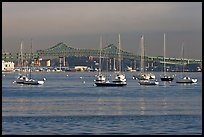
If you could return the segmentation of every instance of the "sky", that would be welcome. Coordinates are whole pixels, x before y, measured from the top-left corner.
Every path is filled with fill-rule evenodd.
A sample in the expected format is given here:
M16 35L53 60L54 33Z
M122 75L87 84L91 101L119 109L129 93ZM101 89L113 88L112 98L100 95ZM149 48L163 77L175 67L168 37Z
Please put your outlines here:
M100 35L103 39L103 47L112 44L118 45L118 35L120 32L121 40L121 48L126 51L139 54L140 40L141 35L144 35L145 50L146 55L153 56L163 56L164 32L166 36L166 57L181 57L181 46L183 41L184 47L184 54L185 58L202 59L202 2L2 2L2 50L12 52L20 50L20 42L23 41L23 48L25 52L29 51L32 39L33 51L47 49L61 42L65 43L69 46L76 48L93 49L98 49L100 44Z

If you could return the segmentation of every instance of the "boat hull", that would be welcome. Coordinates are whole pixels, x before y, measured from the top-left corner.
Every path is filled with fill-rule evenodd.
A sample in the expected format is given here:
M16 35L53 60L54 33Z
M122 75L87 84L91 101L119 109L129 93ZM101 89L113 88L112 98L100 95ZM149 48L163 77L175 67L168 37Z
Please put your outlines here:
M175 82L178 83L196 83L197 81L197 79L192 79L189 77L185 77L181 79L179 79Z
M174 78L170 77L171 78L167 78L163 77L162 79L161 77L161 81L173 81Z
M182 80L177 80L176 83L196 83L196 81L190 80L186 80L180 79Z
M141 85L158 85L159 83L160 82L148 80L140 80L139 83Z
M24 81L14 81L15 83L20 84L24 84Z
M22 84L29 85L41 85L37 82L39 81L32 82L28 81L26 81Z
M43 85L44 83L44 81L25 81L24 84L29 85Z
M44 81L13 81L17 84L30 85L43 85L44 83Z
M96 82L95 85L99 87L120 87L128 85L127 84L126 82L119 82L121 83L117 82Z

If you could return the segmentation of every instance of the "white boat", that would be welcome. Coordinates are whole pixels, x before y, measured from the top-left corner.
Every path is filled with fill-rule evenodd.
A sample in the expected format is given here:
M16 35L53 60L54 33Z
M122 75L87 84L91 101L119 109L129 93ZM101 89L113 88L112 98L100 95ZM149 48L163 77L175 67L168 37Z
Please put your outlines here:
M99 64L98 75L96 77L95 81L98 82L105 82L106 81L106 77L101 73L101 64L102 66L101 61L101 57L102 43L102 35L100 38L100 51Z
M22 71L23 63L23 50L22 52L23 48L23 41L21 41L20 48L20 59L19 63L20 61L20 66L18 76L15 82L14 80L13 82L19 84L23 84L25 80L26 82L28 79L27 75L23 74L23 69Z
M119 46L118 51L119 49L118 54L118 62L119 66L118 67L118 71L115 71L114 73L112 82L126 82L127 81L125 75L122 71L121 62L121 45L120 34L118 35L119 39L119 41L118 48Z
M24 75L20 74L17 79L17 80L12 83L14 83L28 85L40 85L44 84L44 83L46 79L45 78L42 80L36 80L32 79L31 74L31 64L32 58L31 60L32 56L31 58L32 54L32 42L31 44L31 49L30 62L29 77L26 75ZM21 47L21 58L22 58L22 45ZM21 62L23 62L22 59L21 59Z
M119 53L118 51L119 55L119 61L118 59L119 63L119 70L118 72L114 72L114 76L112 81L110 81L109 82L108 77L104 80L106 81L99 81L95 82L96 87L97 86L98 86L102 87L101 86L105 87L109 86L110 87L117 87L126 86L127 84L125 76L121 71L121 66L120 51L120 33L119 36ZM101 76L101 80L103 77L102 75L98 75ZM108 74L108 70L107 68L107 72Z
M106 77L104 75L100 74L98 75L97 75L95 80L96 82L100 81L101 82L106 81Z
M139 80L144 80L155 79L156 78L154 74L150 73L141 73L135 78Z
M183 75L184 71L184 64L182 60L182 76L184 77L182 77L177 79L176 82L177 83L196 83L197 81L197 79L191 78L188 76L183 76L184 74ZM184 45L182 42L182 59L184 58Z
M172 76L167 75L166 72L166 64L165 60L166 54L166 46L165 37L165 33L164 36L164 60L163 65L164 63L163 70L163 76L161 77L161 81L173 81L174 77Z
M196 83L197 81L197 79L193 79L187 76L184 76L184 77L177 80L176 83Z
M144 59L145 55L144 44L144 37L142 34L141 39L141 65L140 63L141 67L140 70L140 74L138 75L136 79L140 80L137 82L141 85L158 85L159 83L156 79L155 75L152 73L145 72Z
M114 82L106 81L104 82L98 82L94 83L97 85L95 86L104 87L120 87L128 85L127 84L127 82Z
M15 79L17 80L13 82L19 84L24 84L24 82L29 80L27 76L25 75L19 75L17 79Z
M16 81L14 81L12 82L17 84L32 85L43 85L46 79L45 78L42 80L35 80L30 77L23 75L19 75Z
M136 72L136 69L132 69L132 67L127 66L127 71L134 72Z
M139 83L141 85L158 85L159 83L159 82L153 79L149 79L147 80L139 80L138 84Z
M123 74L117 73L119 74L115 74L115 76L113 80L111 81L116 82L126 82L127 81L124 74Z

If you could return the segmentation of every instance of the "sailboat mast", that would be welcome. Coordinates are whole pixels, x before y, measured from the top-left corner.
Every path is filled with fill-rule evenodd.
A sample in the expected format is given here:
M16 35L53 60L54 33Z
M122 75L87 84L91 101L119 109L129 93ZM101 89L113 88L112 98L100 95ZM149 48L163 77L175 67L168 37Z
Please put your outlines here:
M32 58L32 38L31 40L31 47L30 60L30 64L29 62L30 66L30 70L29 68L30 71L29 76L31 80L31 70Z
M108 57L107 55L106 62L106 77L108 80Z
M140 62L141 68L141 73L144 72L144 36L142 34L141 39L141 64Z
M166 45L165 36L165 32L164 35L164 69L163 67L164 71L163 69L164 75L166 71L166 65L165 61L166 53Z
M98 75L102 74L101 73L101 56L102 44L102 36L100 36L100 51L99 64L99 68Z
M182 41L182 72L184 72L184 43Z
M116 67L115 56L113 59L113 70L116 71Z
M121 47L120 34L118 35L119 37L119 41L118 45L119 47L118 58L119 68L119 72L121 72L121 52L120 54L121 50Z
M23 51L22 53L23 45L23 41L21 41L20 51L21 61L21 67L23 67Z

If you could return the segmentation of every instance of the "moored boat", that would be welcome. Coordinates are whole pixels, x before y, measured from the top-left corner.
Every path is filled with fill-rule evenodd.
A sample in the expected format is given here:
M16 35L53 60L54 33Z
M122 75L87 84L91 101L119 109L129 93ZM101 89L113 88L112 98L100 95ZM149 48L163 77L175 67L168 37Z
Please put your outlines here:
M140 63L141 67L140 70L140 74L138 75L136 79L140 80L137 82L141 85L158 85L159 83L160 82L156 81L156 78L154 74L152 73L145 72L145 68L144 61L145 57L144 42L144 37L142 34L141 39L141 65Z
M191 78L188 76L183 76L183 77L177 79L176 82L177 83L196 83L197 81L197 79ZM184 45L182 42L182 59L184 58ZM182 76L183 75L184 75L184 64L182 60Z
M161 77L161 81L173 81L174 77L170 76L163 75L165 76Z
M115 70L114 76L112 82L126 82L127 84L126 80L127 82L125 74L122 72L122 68L121 63L122 65L121 60L121 45L120 34L118 35L119 39L119 40L118 44L119 42L118 47L119 47L118 50L119 50L118 53L118 71L116 72Z
M20 74L15 82L14 80L13 83L19 84L30 85L43 85L46 79L45 78L42 80L34 80L31 76L31 64L32 58L31 60L32 56L31 58L32 54L32 42L31 45L31 50L30 59L30 63L29 76ZM21 62L23 62L22 59L23 61L22 56L22 43L21 46Z
M193 79L187 76L184 76L184 77L177 80L176 83L196 83L197 81L197 79Z
M100 53L99 62L99 66L98 73L95 80L97 82L105 82L106 81L106 77L101 73L101 64L102 66L101 61L101 57L102 43L102 35L100 38Z
M125 76L126 75L121 72L121 65L120 50L120 45L121 47L120 43L121 45L120 40L120 33L119 36L119 50L118 55L119 53L118 57L119 67L118 72L114 72L114 76L112 81L110 81L106 79L105 80L102 75L99 75L101 79L103 78L104 79L103 80L99 80L95 82L95 85L98 86L107 86L116 87L128 85L127 84ZM107 70L108 72L108 69Z
M163 70L163 75L160 79L162 80L160 81L173 81L174 77L172 76L167 75L166 72L166 64L165 60L166 52L166 46L165 33L164 36L164 58L163 56L164 60L163 65L164 63Z
M96 86L105 87L109 87L107 86L112 87L120 87L128 85L127 84L127 82L114 82L107 81L103 82L95 82Z
M140 80L138 83L141 85L158 85L159 83L159 82L155 80L149 80L151 79L147 80Z

